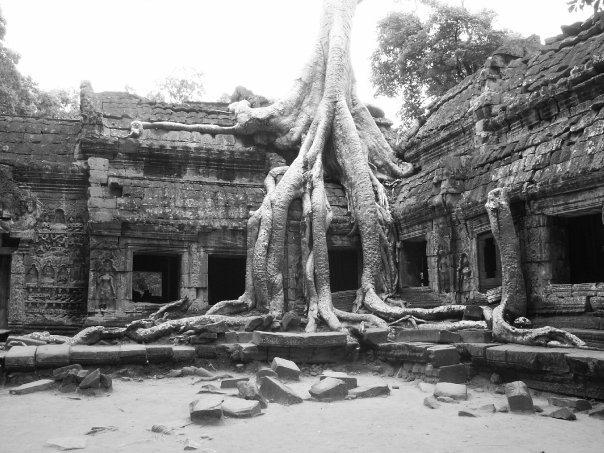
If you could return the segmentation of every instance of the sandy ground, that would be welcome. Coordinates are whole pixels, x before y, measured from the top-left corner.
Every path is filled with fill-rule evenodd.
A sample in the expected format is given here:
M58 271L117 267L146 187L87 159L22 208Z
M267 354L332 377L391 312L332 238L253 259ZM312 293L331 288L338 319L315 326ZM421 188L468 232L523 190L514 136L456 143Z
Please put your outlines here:
M214 395L195 395L201 384L191 385L197 378L146 379L141 382L115 380L113 393L95 397L49 391L19 396L9 395L7 389L0 390L0 451L4 453L21 452L49 452L57 450L44 444L48 439L62 436L84 436L88 443L85 452L182 452L187 438L198 444L203 452L401 452L484 452L488 451L525 452L604 452L604 421L578 414L578 421L570 422L540 416L497 413L474 418L458 417L458 409L475 408L487 403L505 403L505 396L487 392L478 386L471 389L469 401L458 404L444 404L436 411L423 406L424 393L414 384L387 377L359 374L359 385L386 383L400 386L388 397L325 403L309 401L293 406L269 405L264 415L251 419L228 419L216 426L188 425L188 403L197 397L209 397ZM303 397L309 398L307 390L317 378L306 377L291 386ZM91 435L84 435L92 426L116 426L118 430ZM150 432L153 424L162 424L175 429L168 435ZM535 403L547 407L544 393L535 397Z

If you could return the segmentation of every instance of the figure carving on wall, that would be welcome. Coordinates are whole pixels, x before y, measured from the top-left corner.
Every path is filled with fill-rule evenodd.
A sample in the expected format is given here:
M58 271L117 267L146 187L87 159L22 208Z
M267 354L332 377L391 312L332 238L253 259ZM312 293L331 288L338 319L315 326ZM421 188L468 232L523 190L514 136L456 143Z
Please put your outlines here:
M73 266L71 272L72 280L78 282L83 281L84 279L84 275L85 271L82 260L78 258L76 258L73 263Z
M57 282L61 284L67 284L69 280L69 271L67 267L67 266L64 265L59 268L59 270L57 274Z
M42 272L42 281L45 283L50 283L54 282L55 278L55 271L52 265L48 263L43 267Z
M53 223L65 223L65 215L63 210L61 209L56 209L55 212L53 221L55 222Z
M37 284L38 282L38 271L35 265L32 265L29 269L26 275L26 283L31 284Z
M96 281L96 297L99 309L102 313L106 310L115 310L116 300L116 295L113 275L115 271L111 259L107 259L103 261L102 269Z

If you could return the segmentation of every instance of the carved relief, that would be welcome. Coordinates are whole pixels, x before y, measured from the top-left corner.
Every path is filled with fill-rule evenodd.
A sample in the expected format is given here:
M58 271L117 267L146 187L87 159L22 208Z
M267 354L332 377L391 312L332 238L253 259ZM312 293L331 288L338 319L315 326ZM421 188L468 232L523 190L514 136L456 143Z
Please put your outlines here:
M48 263L43 267L42 272L42 282L46 284L50 284L54 283L55 277L55 271L53 267L50 263Z
M38 271L35 265L31 265L26 275L26 283L29 284L38 284L38 278L39 276Z
M97 306L101 311L106 310L115 310L116 306L116 294L114 282L115 270L112 261L109 259L105 259L102 264L102 267L96 279L95 297L97 302Z

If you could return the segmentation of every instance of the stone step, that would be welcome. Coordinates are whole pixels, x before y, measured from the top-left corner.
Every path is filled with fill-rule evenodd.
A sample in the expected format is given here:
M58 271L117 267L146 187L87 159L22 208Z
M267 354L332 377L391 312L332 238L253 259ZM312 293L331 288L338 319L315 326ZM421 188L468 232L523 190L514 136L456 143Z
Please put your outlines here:
M460 363L460 356L456 347L452 345L445 345L423 342L388 342L384 343L379 343L376 347L377 354L380 359L391 362L402 362L429 363L436 367L451 365Z
M473 343L490 343L492 340L492 334L490 330L478 329L471 329L452 332L444 330L432 329L421 329L399 328L393 328L393 341L414 342L424 342L449 344L462 342Z

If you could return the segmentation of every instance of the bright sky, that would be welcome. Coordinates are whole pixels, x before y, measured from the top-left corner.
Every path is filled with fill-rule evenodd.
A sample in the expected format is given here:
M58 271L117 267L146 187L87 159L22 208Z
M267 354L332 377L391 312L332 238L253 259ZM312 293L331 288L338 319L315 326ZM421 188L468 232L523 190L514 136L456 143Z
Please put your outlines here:
M224 93L231 93L236 85L243 85L257 93L274 98L286 92L305 61L315 37L321 4L321 0L61 0L0 0L0 7L7 22L6 45L21 54L20 70L34 78L43 89L77 87L82 79L90 80L95 91L120 91L126 84L143 94L149 91L156 81L183 67L204 72L207 100L214 100ZM497 26L510 29L524 35L539 34L543 39L560 33L560 26L586 18L586 13L569 14L564 0L445 0L452 4L464 3L471 11L488 7L498 13ZM369 57L376 46L376 23L392 10L414 10L417 6L416 0L364 0L358 7L353 30L352 55L360 96L367 101L384 108L393 119L401 101L374 97L370 79Z

